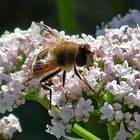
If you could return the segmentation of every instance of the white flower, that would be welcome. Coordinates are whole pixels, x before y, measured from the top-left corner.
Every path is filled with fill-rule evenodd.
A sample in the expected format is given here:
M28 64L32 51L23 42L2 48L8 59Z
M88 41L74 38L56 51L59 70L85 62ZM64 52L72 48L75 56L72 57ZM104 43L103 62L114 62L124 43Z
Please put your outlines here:
M124 116L124 114L120 111L116 111L115 113L115 117L114 117L116 122L121 122Z
M129 105L129 108L133 107L132 108L134 107L134 103L136 96L136 95L130 92L129 94L124 97L124 99L125 103Z
M68 99L76 100L80 98L82 95L82 87L83 89L82 84L84 83L80 83L83 81L81 81L76 77L71 77L74 75L70 75L72 76L68 78L70 79L67 79L65 87L67 90L67 94L66 95Z
M115 111L117 111L121 110L122 106L122 105L118 103L114 103L113 107Z
M125 61L124 62L122 65L118 64L114 66L115 70L115 75L120 78L128 78L126 77L130 75L132 71L132 67L130 67L129 68L128 63L129 62Z
M54 135L58 138L58 139L62 137L63 136L65 136L65 127L61 121L56 123L57 122L52 121L53 126L51 126L47 125L48 130L47 128L46 132Z
M2 85L2 91L0 91L1 95L0 96L0 105L1 103L0 109L0 113L5 113L7 111L12 111L14 106L16 105L17 106L24 103L24 101L21 97L20 91L22 90L24 86L23 86L19 84L14 81L10 82L8 82L10 83L6 85Z
M111 28L119 28L123 25L128 25L128 26L133 28L137 26L138 25L140 25L140 17L139 19L140 15L140 12L137 10L129 10L129 14L128 12L123 18L121 15L119 15L115 17L113 17L112 21L109 21L107 25L103 25L102 28L101 30L101 28L97 29L96 33L97 37L99 35L105 34L105 31L107 27L105 26L109 26Z
M134 127L135 123L136 122L132 120L128 123L128 127L127 125L129 131L133 133L131 134L135 134L136 133L136 129Z
M126 122L129 123L132 116L133 115L129 112L125 112L127 113L124 113L124 117Z
M49 111L49 115L53 117L53 120L52 118L51 122L53 126L48 126L47 124L47 128L49 128L45 131L52 134L54 134L57 138L61 138L60 137L65 135L65 132L69 132L70 134L72 127L71 123L70 125L71 120L73 120L74 116L74 112L71 105L67 104L61 108L60 112L54 111L56 110L51 110Z
M82 75L84 78L85 79L86 79L88 83L93 90L96 90L96 87L99 86L98 80L99 80L101 73L99 69L97 67L96 70L94 67L90 68L89 72L87 69L84 69L83 73L82 74ZM84 83L83 86L83 90L86 91L88 95L93 95L93 92L91 91L90 90Z
M112 106L106 102L105 101L104 105L100 110L101 114L102 112L101 119L101 120L108 119L108 121L112 121L114 118L114 116L115 112Z
M0 88L1 86L0 93L0 113L4 113L7 111L11 111L16 107L24 103L24 99L22 99L21 92L25 90L25 92L27 91L32 92L37 88L37 84L33 82L34 81L28 83L28 88L26 84L26 86L22 83L25 75L26 75L27 71L31 65L33 61L34 55L32 55L37 53L36 49L38 49L40 44L42 40L41 39L40 30L38 26L34 23L33 22L30 29L25 31L19 30L21 29L15 29L14 33L5 33L5 34L1 36L0 41ZM27 60L26 59L31 61L25 61ZM21 68L25 67L24 68L24 69Z
M64 117L64 114L60 112L57 112L53 110L50 110L49 113L49 115L53 117L52 121L51 119L52 126L47 125L47 128L46 132L49 133L50 133L54 135L59 139L60 137L65 135L65 126L63 121L61 117L65 118Z
M92 101L90 99L86 100L82 97L81 97L77 105L76 106L75 110L74 111L75 117L77 121L83 121L84 119L84 122L87 122L89 117L89 112L91 112L94 108L93 104L92 106Z
M134 106L138 106L139 108L140 104L140 90L139 90L134 94L135 93L130 93L126 96L124 97L126 104L130 105L128 106L132 105L131 106L133 105L134 108Z
M114 63L110 60L106 60L104 63L104 71L101 77L103 82L106 83L107 83L111 80L113 79L114 71Z
M64 123L68 123L70 120L71 119L74 117L74 110L72 109L72 105L69 105L67 104L61 108L61 112L59 113L60 117L63 121Z
M140 114L136 113L135 112L134 117L135 123L134 128L138 129L139 131L140 129Z
M139 15L140 17L140 12L137 10L130 10L128 14L127 13L124 17L118 16L117 18L119 19L117 19L119 23L117 26L117 24L114 26L114 21L109 22L109 26L117 28L123 25L129 25L129 26L134 28L134 26L135 28L137 24L140 24L140 20Z
M120 125L120 129L118 133L117 131L115 138L114 136L114 140L126 140L126 139L131 137L132 135L132 134L126 131L124 127L124 124L122 122Z
M22 130L18 119L12 114L11 113L8 117L4 117L1 119L0 120L0 135L2 135L6 140L7 138L10 139L14 136L13 135L16 131L21 132Z
M116 80L112 80L114 81L108 82L108 84L106 86L109 91L114 95L117 100L122 100L124 96L125 96L132 92L133 90L131 86L126 82L124 81L120 81L120 85L119 83L118 85Z

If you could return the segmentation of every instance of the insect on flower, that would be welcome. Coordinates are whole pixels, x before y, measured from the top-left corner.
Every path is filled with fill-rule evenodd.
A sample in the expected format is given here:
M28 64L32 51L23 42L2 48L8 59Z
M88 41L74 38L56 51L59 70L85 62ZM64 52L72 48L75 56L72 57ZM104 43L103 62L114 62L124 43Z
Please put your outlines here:
M61 71L63 71L62 79L63 85L64 88L66 75L67 70L71 69L73 68L75 73L81 81L82 80L93 92L93 90L90 86L87 81L83 79L76 67L76 66L80 66L80 67L84 66L88 68L93 65L94 59L94 51L93 53L90 49L90 47L87 43L83 44L78 43L73 41L68 40L63 37L57 32L51 28L43 24L40 23L38 24L41 29L41 35L45 36L46 38L52 40L50 41L54 41L54 44L48 48L46 48L40 51L35 58L31 68L31 73L28 80L36 79L40 79L40 83L43 89L51 91L50 92L50 107L51 105L51 97L52 91L50 87L48 86L46 81L51 78L57 74Z

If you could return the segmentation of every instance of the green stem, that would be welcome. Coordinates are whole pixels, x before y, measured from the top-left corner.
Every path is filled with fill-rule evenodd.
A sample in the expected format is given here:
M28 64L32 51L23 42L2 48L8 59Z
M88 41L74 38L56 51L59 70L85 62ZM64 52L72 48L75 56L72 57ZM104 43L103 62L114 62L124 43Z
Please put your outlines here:
M33 94L31 94L23 92L22 95L23 98L27 100L31 100L36 101L38 102L48 110L50 109L50 101L46 98L44 96L44 98L40 96L39 92L37 92ZM51 109L58 111L59 111L55 106L51 105Z
M38 102L48 110L50 109L50 103L48 99L46 98L36 98L37 103Z
M140 132L138 132L129 139L131 140L140 140Z
M118 131L118 129L116 125L112 125L111 123L107 123L107 127L109 138L109 140L113 140L115 136L117 131Z
M78 32L78 27L79 27L76 15L76 4L75 6L76 1L74 0L56 0L56 3L58 11L59 20L60 24L63 29L64 30L69 34L73 34Z
M77 124L75 123L72 129L72 131L73 131L86 140L101 140L101 139L92 134Z

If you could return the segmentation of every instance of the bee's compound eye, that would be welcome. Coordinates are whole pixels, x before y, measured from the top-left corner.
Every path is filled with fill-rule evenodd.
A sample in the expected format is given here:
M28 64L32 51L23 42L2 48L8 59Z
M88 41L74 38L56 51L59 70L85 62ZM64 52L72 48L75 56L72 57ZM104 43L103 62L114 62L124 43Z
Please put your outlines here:
M78 66L84 66L86 64L87 60L87 56L84 48L80 47L77 53L76 54L76 62Z

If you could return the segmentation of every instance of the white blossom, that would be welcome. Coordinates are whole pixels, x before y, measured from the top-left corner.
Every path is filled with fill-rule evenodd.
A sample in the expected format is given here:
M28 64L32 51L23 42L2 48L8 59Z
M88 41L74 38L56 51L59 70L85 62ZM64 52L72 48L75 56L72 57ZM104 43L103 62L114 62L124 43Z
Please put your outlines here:
M19 132L21 132L22 131L18 118L17 118L12 114L9 115L9 116L1 118L0 121L0 136L1 134L3 138L7 139L11 139L12 138L14 133L18 131Z
M134 28L138 26L136 25L140 25L140 17L139 19L140 15L140 12L138 10L132 9L133 10L129 10L129 14L128 12L123 18L120 14L115 17L113 17L111 21L110 21L106 24L102 24L102 28L97 28L96 33L97 36L104 34L105 34L105 30L109 27L110 28L117 28L115 29L119 28L124 25L128 25L129 27Z
M77 121L81 121L84 120L84 122L87 122L89 117L89 112L91 112L94 108L92 104L92 101L90 99L86 100L84 98L80 98L80 99L75 109L74 113Z
M115 115L115 118L114 118L116 122L121 122L123 120L124 114L120 111L116 111L114 115Z
M132 134L125 130L124 124L122 123L120 124L120 128L119 132L117 132L115 137L114 140L127 140L128 137L129 139L132 135Z
M127 111L124 115L124 118L127 120L124 120L128 123L129 123L132 116L132 114L128 112Z
M129 26L134 28L135 26L136 28L136 24L140 24L140 20L139 15L140 17L140 12L137 10L130 10L128 14L127 14L123 17L122 18L119 14L118 16L113 18L112 21L109 22L108 25L113 28L118 28L122 26L123 25L127 25L125 24L129 25Z
M73 120L74 115L74 111L71 106L72 105L65 105L65 106L61 108L60 117L63 121L64 123L68 123L72 118Z
M108 119L108 121L112 121L114 118L115 111L114 111L113 107L109 104L107 103L109 102L105 102L104 105L100 110L102 114L101 116L101 120Z
M53 126L51 126L47 125L47 129L46 132L49 133L54 134L58 139L62 137L63 136L65 136L65 127L61 122L55 123L57 122L52 122Z
M114 103L113 107L115 111L117 111L121 110L122 106L122 105L118 103Z
M118 85L116 80L112 80L114 81L108 82L107 87L108 90L114 95L117 100L122 100L123 96L124 97L133 91L133 88L132 90L131 85L130 87L128 83L124 81L120 81L120 85L119 83Z
M136 113L135 112L134 117L135 123L134 128L140 130L140 114Z

